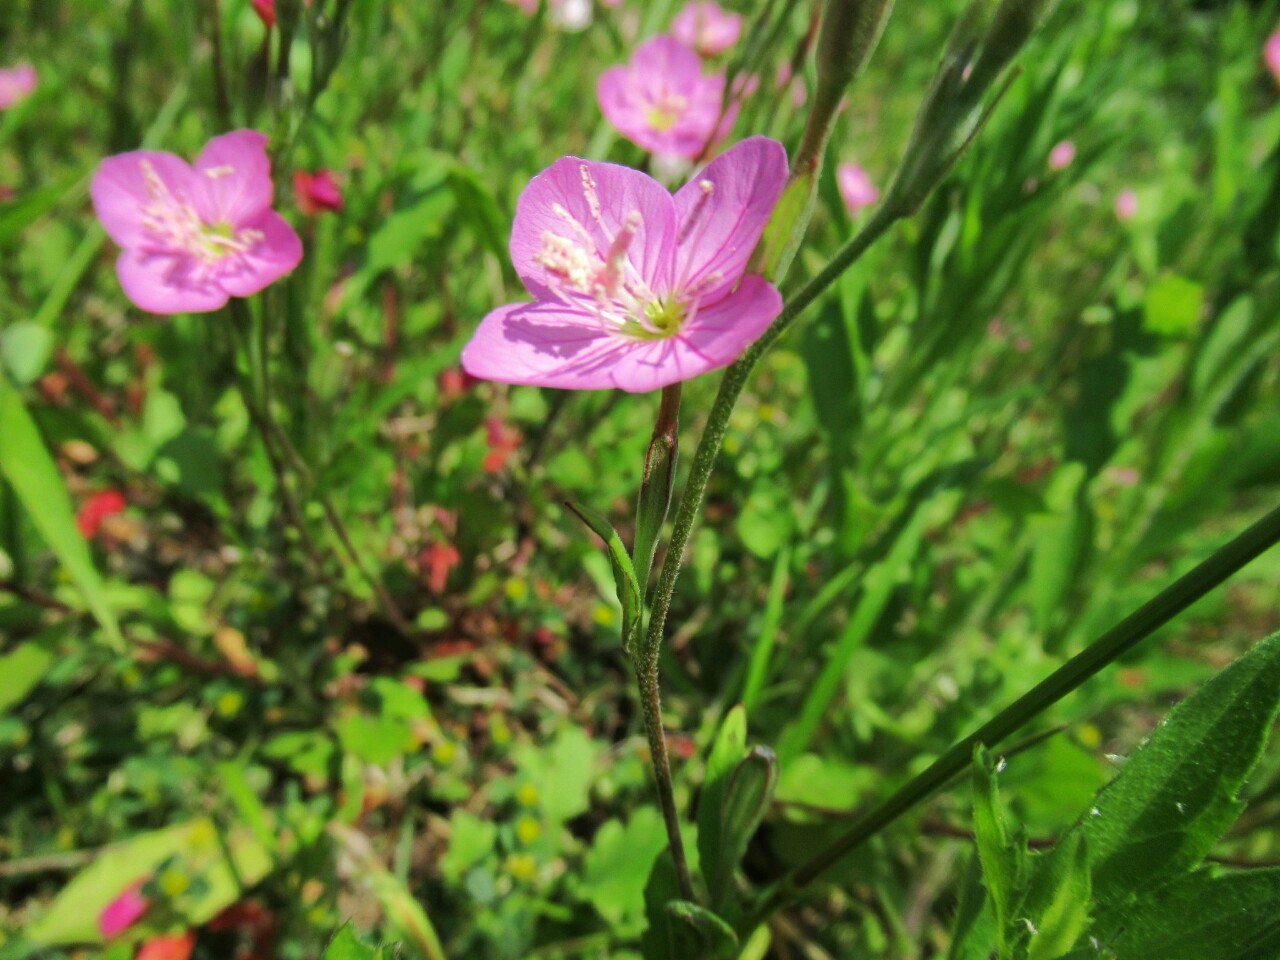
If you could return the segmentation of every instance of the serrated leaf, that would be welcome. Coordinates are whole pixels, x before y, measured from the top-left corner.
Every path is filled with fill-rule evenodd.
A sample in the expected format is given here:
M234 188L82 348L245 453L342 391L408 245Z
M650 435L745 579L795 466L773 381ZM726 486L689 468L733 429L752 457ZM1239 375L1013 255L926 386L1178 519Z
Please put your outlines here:
M1122 773L1099 793L1095 805L1074 828L1087 834L1092 861L1094 896L1103 903L1115 902L1148 890L1161 880L1173 878L1199 864L1244 807L1237 795L1259 758L1280 703L1280 637L1278 633L1255 646L1171 711L1146 744L1129 759Z
M973 765L973 788L974 822L977 849L982 869L983 880L991 900L995 917L1000 957L1006 957L1014 937L1014 924L1023 894L1026 869L1026 842L1019 836L1011 835L1006 826L999 799L995 766L980 744L975 750Z
M75 513L63 479L21 397L0 371L0 475L10 484L39 533L83 595L87 606L113 647L122 651L124 641L87 543L77 528Z
M1273 952L1280 948L1280 869L1262 869L1216 874L1204 869L1144 897L1134 908L1124 912L1122 932L1113 947L1117 960L1233 960L1278 955L1258 952L1269 942Z
M1091 878L1087 842L1083 834L1073 833L1038 861L1036 872L1025 908L1030 933L1027 960L1056 960L1068 952L1079 940L1089 925L1091 906Z
M385 956L384 948L370 946L359 939L349 924L342 927L331 941L325 951L322 960L382 960Z

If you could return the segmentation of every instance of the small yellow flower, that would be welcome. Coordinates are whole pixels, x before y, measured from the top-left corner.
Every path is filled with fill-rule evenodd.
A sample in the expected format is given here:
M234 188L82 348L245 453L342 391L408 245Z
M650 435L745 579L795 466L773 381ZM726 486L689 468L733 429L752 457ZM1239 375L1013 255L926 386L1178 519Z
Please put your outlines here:
M525 783L516 792L516 799L519 804L527 808L534 808L538 806L540 802L540 794L536 786L530 783Z
M537 863L534 857L528 854L513 854L507 858L505 865L505 871L516 880L524 882L529 882L536 878L537 870Z
M438 742L432 747L431 756L434 762L442 766L446 766L452 763L458 755L458 747L451 741L443 740Z
M516 823L516 835L519 842L526 845L534 842L542 836L542 826L538 819L527 815L521 817Z

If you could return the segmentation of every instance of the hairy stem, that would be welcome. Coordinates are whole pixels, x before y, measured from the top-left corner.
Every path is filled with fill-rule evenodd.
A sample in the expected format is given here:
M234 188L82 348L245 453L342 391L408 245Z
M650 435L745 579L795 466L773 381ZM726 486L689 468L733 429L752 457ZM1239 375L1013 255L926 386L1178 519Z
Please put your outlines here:
M717 459L733 409L758 361L801 313L835 282L900 216L891 209L883 206L821 271L806 283L788 302L769 328L725 373L694 456L693 463L676 511L671 538L660 571L651 607L641 655L641 663L656 666L664 635L666 619L688 541L705 497L705 491Z

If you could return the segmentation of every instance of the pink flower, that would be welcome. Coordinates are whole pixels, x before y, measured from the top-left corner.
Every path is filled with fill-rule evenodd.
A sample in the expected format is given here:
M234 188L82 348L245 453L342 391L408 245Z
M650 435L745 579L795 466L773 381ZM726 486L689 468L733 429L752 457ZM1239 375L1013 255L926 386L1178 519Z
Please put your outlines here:
M125 294L140 308L154 313L207 312L222 308L230 297L248 297L295 269L303 254L300 240L289 224L272 209L273 189L265 135L252 131L238 131L211 139L193 167L168 152L136 151L107 158L100 165L92 180L91 193L97 216L113 240L123 248L116 267Z
M1268 36L1264 46L1264 61L1278 83L1280 83L1280 28Z
M765 137L751 137L723 154L673 196L646 174L617 165L564 157L532 180L519 198L510 245L514 266L535 300L501 307L486 316L461 355L464 368L473 376L503 382L575 389L621 389L631 392L650 391L730 364L759 336L782 309L780 293L761 277L743 274L787 179L787 160L783 146Z
M133 926L149 910L150 903L140 892L145 879L135 882L106 906L99 916L98 923L99 929L105 939L112 939Z
M1053 147L1050 153L1048 164L1051 170L1057 172L1064 170L1072 164L1076 155L1076 145L1071 141L1061 141Z
M1138 211L1138 199L1136 193L1132 190L1127 189L1118 194L1115 201L1115 214L1121 222L1127 223L1133 220Z
M294 189L298 208L304 215L312 216L325 211L336 212L344 209L343 199L338 182L330 170L322 169L313 174L299 169L294 175Z
M840 165L837 170L837 181L840 194L851 216L856 216L861 210L878 202L880 195L878 188L873 184L867 171L857 164L846 163Z
M268 30L276 25L276 17L275 0L251 0L252 5Z
M662 35L651 39L638 48L628 65L609 68L598 82L598 99L606 118L625 136L646 150L692 158L702 154L709 144L726 135L736 118L737 106L732 103L721 120L721 111L725 82L724 75L703 76L698 56L693 50L670 36Z
M36 88L38 80L35 68L29 62L10 69L0 69L0 110L6 109L16 104L31 94Z
M739 14L727 12L712 0L694 0L685 5L672 22L672 33L677 40L693 48L703 57L713 57L733 47L739 39L743 18Z

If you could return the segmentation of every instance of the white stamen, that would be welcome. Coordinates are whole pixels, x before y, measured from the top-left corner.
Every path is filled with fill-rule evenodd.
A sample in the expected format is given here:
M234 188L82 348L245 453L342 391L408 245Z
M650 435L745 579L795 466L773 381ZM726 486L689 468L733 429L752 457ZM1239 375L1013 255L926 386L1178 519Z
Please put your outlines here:
M588 164L582 163L580 167L580 173L583 192L592 217L597 223L601 221L601 206L596 184L592 177Z

